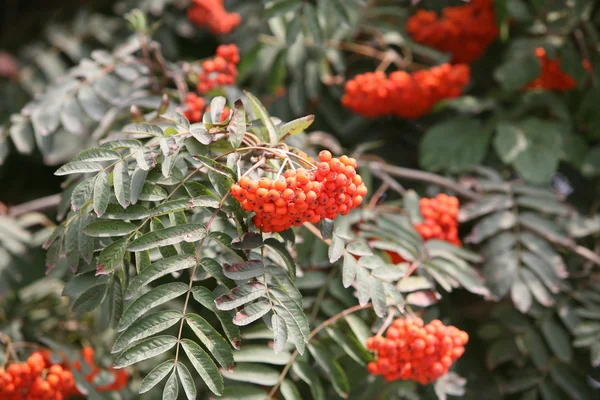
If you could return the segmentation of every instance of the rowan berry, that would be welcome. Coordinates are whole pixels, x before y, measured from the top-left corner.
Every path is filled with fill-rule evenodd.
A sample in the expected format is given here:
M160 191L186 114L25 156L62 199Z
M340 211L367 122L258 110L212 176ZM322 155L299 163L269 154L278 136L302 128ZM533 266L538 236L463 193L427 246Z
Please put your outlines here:
M236 13L229 13L224 7L224 0L193 0L193 4L187 11L188 18L191 22L200 27L205 27L214 34L225 34L230 32L241 23L241 16Z
M550 59L542 46L535 49L535 53L541 64L541 70L540 75L526 86L526 89L534 89L539 88L560 91L568 91L577 87L577 83L574 78L563 71L560 65L560 61L558 58ZM585 69L586 64L590 65L588 60L587 64L584 59L582 63Z

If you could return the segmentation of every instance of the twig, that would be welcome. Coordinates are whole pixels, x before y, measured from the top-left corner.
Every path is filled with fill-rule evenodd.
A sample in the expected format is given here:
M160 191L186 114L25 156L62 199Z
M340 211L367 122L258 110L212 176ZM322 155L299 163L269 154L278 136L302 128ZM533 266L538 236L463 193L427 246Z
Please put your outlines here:
M376 336L380 336L391 324L394 316L394 313L389 311L388 316L376 334Z
M54 194L17 205L13 206L8 209L8 216L12 217L16 217L29 212L46 210L57 206L60 202L61 194Z
M581 28L577 28L573 33L573 35L578 46L582 57L589 63L591 60L590 55L585 43L584 36L583 32ZM593 72L588 75L590 75L593 86L597 86L596 76Z
M390 185L386 182L384 182L377 190L373 195L370 200L368 205L367 208L371 209L375 208L375 207L380 199L390 187Z
M372 170L371 172L377 177L389 185L391 189L395 190L395 191L403 197L406 193L406 189L399 183L389 175L389 174L382 170L376 169L378 170Z
M471 200L479 200L483 197L478 193L474 192L463 187L457 183L451 180L435 174L423 171L390 165L379 162L371 162L369 165L369 169L375 174L380 171L384 171L390 175L406 179L413 180L422 181L438 185L452 190L462 196Z
M364 305L357 305L347 309L337 314L326 320L316 327L308 336L308 342L315 336L322 330L328 326L333 324L340 319L345 317L355 312L363 309L372 308L372 303L368 303ZM282 383L295 360L298 354L299 354L297 348L291 356L290 359L284 368L279 376L278 381L273 387L267 396L267 400L270 400L276 394L279 387Z

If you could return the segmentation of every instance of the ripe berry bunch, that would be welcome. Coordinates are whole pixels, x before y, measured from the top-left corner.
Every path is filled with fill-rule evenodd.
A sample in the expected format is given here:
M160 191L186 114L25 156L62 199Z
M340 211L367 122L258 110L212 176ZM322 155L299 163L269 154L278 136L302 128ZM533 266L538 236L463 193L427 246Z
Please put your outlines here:
M61 400L77 394L78 392L75 386L75 381L71 371L58 364L51 363L49 357L49 352L41 351L36 351L24 363L13 363L8 366L6 370L0 369L0 398L4 400Z
M498 28L495 21L493 0L471 0L468 4L451 7L445 7L440 18L434 11L419 10L407 20L406 30L413 38L417 42L451 54L453 63L470 63L480 58L488 47L498 36Z
M263 232L281 232L293 226L298 226L305 222L315 223L324 218L334 219L338 214L345 215L360 204L367 190L360 176L356 172L356 160L345 156L334 159L329 151L322 151L319 155L319 162L316 168L309 170L302 168L286 170L283 179L272 180L267 178L262 178L257 182L243 176L239 182L231 187L231 192L235 199L240 202L244 210L256 212L252 222Z
M561 91L566 91L576 88L577 84L573 78L561 69L559 58L549 59L545 50L543 47L539 47L535 50L535 54L541 62L541 74L533 81L525 87L529 89L540 88ZM584 63L584 67L589 70L589 61Z
M34 352L24 363L11 363L6 370L0 369L0 399L5 400L60 400L81 395L76 387L73 374L67 363L53 363L50 358L50 351L44 350ZM119 390L126 385L129 377L125 370L115 371L111 369L115 378L113 383L95 388L99 392L114 391ZM94 378L100 373L100 369L96 366L94 359L94 350L87 346L82 352L83 359L92 370L85 377L88 382L93 382ZM73 365L73 370L81 370L81 363L77 360Z
M236 13L229 13L224 7L224 0L193 0L193 4L187 11L188 18L191 22L200 27L206 27L212 34L225 34L230 32L241 23L241 16Z
M415 224L415 228L424 240L437 239L447 241L457 246L461 246L461 242L458 236L458 220L459 200L455 197L442 193L433 198L422 198L419 203L421 213L424 219L424 223Z
M443 64L432 68L409 73L402 71L392 72L388 77L381 71L361 74L346 82L342 104L358 114L371 118L387 115L394 115L402 118L415 119L431 111L435 104L445 99L459 97L470 79L470 69L468 65L461 64L457 65Z
M202 118L206 104L205 98L199 96L195 93L191 92L187 94L185 103L186 109L184 112L185 117L192 123L201 122Z
M399 379L416 381L422 384L428 384L433 382L448 371L450 367L464 352L464 347L468 341L468 334L453 326L445 326L440 320L434 320L424 326L423 320L419 318L412 319L396 319L386 333L386 337L378 336L372 337L367 340L367 348L377 353L377 360L368 364L368 371L375 375L383 375L388 382Z
M222 45L218 46L215 57L211 59L202 62L202 71L198 75L198 83L196 89L199 94L203 95L216 88L225 85L233 85L237 76L237 65L240 60L238 47L234 44L228 45Z

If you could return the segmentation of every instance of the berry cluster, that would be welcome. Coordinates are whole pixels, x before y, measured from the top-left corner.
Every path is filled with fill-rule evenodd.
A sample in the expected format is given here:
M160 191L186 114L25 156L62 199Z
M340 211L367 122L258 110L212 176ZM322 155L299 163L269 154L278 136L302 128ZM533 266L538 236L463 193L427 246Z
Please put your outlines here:
M191 22L200 27L207 27L210 32L214 34L225 34L230 32L241 23L241 16L236 13L229 13L224 7L224 0L193 0L193 4L187 11L188 18Z
M281 232L293 226L298 226L305 222L315 223L324 218L334 219L338 214L345 215L360 204L367 190L360 176L356 172L356 160L345 156L334 159L329 151L322 151L319 155L319 162L315 170L307 170L303 168L285 170L284 179L273 180L266 178L261 178L257 183L246 177L242 177L239 182L231 187L231 192L235 199L240 202L244 210L256 212L252 222L263 232Z
M409 73L403 71L394 71L388 77L381 71L357 75L345 84L345 93L342 99L342 104L358 114L372 118L387 115L395 115L402 118L415 119L429 112L441 100L460 96L464 88L470 80L470 69L468 65L461 64L457 65L445 64L428 69Z
M46 350L33 352L24 363L11 363L6 370L0 369L0 399L5 400L60 400L81 395L76 387L73 374L67 363L53 363L50 358L50 352ZM111 369L115 378L113 383L95 388L97 392L116 391L126 386L129 376L125 370L115 371ZM82 352L83 359L92 370L84 378L91 383L100 372L94 361L94 350L87 346ZM73 365L73 370L81 370L81 363L77 360Z
M75 381L71 371L58 364L51 363L49 359L49 352L36 351L24 363L13 363L8 366L6 370L0 369L0 398L4 400L61 400L78 393L75 385Z
M203 95L217 87L234 84L237 76L237 65L240 60L238 47L233 43L228 45L222 45L218 46L215 57L211 59L203 61L201 65L203 71L198 74L198 83L196 89L199 94Z
M577 84L573 78L561 69L559 58L549 59L544 48L539 46L535 51L535 54L541 62L541 74L533 81L528 84L526 88L530 89L541 88L550 90L565 91L576 88Z
M471 0L468 4L451 7L445 7L440 18L434 11L419 10L407 20L406 30L413 38L417 42L451 54L453 63L470 63L480 58L488 47L498 36L498 28L495 21L493 0Z
M458 220L459 200L455 197L442 193L433 198L421 198L419 204L421 213L424 219L424 223L415 224L415 228L424 240L435 239L444 240L458 246L462 245L458 235Z
M386 337L378 336L372 337L367 340L367 348L377 353L377 360L368 364L368 369L371 374L384 376L387 381L400 380L411 380L424 384L432 383L447 372L450 367L465 351L464 347L468 341L469 337L467 333L453 326L445 326L440 320L434 320L424 326L423 320L419 318L412 319L396 319L386 333Z

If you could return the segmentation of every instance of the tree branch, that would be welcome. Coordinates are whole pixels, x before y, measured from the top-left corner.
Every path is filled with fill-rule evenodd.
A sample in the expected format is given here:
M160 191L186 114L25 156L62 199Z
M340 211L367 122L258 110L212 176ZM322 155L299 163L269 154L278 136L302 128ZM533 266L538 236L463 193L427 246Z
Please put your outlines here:
M46 210L55 207L59 204L61 196L60 194L54 194L17 205L8 208L8 216L13 217L17 217L23 214L30 212Z

